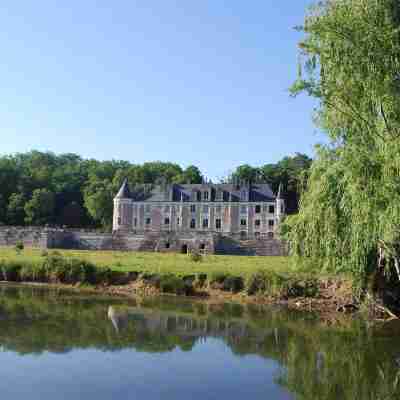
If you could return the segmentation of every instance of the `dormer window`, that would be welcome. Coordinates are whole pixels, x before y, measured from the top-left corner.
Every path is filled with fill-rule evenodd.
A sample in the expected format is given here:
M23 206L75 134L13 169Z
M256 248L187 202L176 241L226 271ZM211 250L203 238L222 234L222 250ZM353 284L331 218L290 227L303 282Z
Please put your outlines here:
M246 190L242 190L241 193L241 199L242 201L246 201L247 199L247 192Z
M205 191L203 195L204 201L208 201L209 199L209 192L207 191Z
M201 193L199 190L197 193L197 201L201 201Z

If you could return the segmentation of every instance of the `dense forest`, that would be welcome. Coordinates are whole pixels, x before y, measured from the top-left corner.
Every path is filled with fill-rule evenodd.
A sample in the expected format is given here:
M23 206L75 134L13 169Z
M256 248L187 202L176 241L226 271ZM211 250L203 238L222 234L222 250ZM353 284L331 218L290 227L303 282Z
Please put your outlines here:
M33 151L21 154L0 156L0 223L4 225L53 225L80 228L109 228L112 220L113 197L119 188L124 178L127 177L131 186L145 184L156 184L162 181L173 183L200 183L205 179L197 166L190 166L183 168L178 164L167 162L147 162L141 165L123 161L99 161L92 159L84 159L75 154L56 154L49 152ZM229 182L236 178L253 182L268 181L276 192L280 181L283 184L289 212L294 213L297 209L299 188L303 183L312 160L304 154L297 154L292 157L286 157L275 164L267 164L261 167L253 167L249 165L241 165L223 181Z

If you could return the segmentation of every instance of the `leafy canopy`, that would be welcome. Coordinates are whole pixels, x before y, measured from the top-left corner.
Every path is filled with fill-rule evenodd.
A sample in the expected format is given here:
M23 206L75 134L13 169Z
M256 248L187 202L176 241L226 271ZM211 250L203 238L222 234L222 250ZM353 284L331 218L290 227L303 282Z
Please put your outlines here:
M288 219L286 229L293 253L299 256L306 256L332 269L352 271L362 281L376 266L379 249L383 247L392 262L396 262L399 252L397 245L400 241L400 26L400 3L396 0L329 0L320 2L310 10L303 27L305 38L300 44L302 60L299 77L292 89L294 95L304 92L318 99L319 105L315 120L328 137L330 145L319 148L317 157L311 168L307 189L301 198L299 214Z

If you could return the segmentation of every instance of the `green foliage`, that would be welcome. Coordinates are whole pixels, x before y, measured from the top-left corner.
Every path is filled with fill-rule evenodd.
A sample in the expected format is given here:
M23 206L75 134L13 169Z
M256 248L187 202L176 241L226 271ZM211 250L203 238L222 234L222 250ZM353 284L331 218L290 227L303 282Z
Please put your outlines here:
M313 8L307 17L303 29L307 37L300 45L303 59L300 77L292 89L294 95L303 91L318 99L320 106L315 119L330 141L329 147L320 148L311 169L307 189L302 196L298 215L288 219L286 229L292 253L322 264L327 270L340 271L351 271L357 279L359 288L364 287L368 274L376 268L379 248L385 248L386 266L388 270L399 257L400 229L400 90L399 81L400 59L400 3L394 0L345 0L341 1L323 1Z
M245 288L248 295L263 295L284 298L307 297L316 297L319 293L320 282L313 276L309 274L299 274L295 276L275 272L259 271L248 277L245 283Z
M15 246L15 249L18 254L22 252L24 249L24 245L22 241L18 241Z
M41 225L51 221L51 218L54 213L55 203L55 198L53 193L46 189L37 189L33 191L32 198L25 204L24 209L26 215L25 220L26 224Z
M185 293L186 287L184 281L180 278L176 276L172 275L165 275L161 277L160 284L160 289L162 293L184 294Z
M20 226L24 224L25 214L24 205L25 207L26 200L23 194L17 193L13 193L9 198L6 213L6 222L12 225L18 225Z
M85 206L87 209L89 214L93 219L95 221L100 224L104 227L109 227L111 226L113 211L113 193L111 184L105 180L101 181L96 181L92 182L86 187L84 196L85 202Z
M226 180L233 183L236 180L240 181L257 183L258 182L266 182L270 184L273 191L277 192L280 184L283 185L284 196L286 201L286 210L288 214L297 213L300 194L301 190L306 186L308 176L308 172L312 161L306 154L296 153L294 156L286 157L274 164L266 164L261 167L253 167L247 164L239 166Z
M202 260L202 254L201 256L200 252L194 250L192 251L191 251L189 256L191 261L194 262L201 262Z

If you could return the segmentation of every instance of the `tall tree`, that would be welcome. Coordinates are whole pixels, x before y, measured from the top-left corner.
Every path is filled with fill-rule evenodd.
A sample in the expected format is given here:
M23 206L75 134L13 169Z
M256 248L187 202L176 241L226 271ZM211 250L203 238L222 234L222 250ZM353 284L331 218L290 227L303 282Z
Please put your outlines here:
M53 214L55 205L55 198L53 193L46 189L36 189L33 193L31 199L25 204L24 209L26 215L25 218L25 222L28 224L39 225L43 225L47 223L52 222L51 218Z
M397 272L400 279L399 261L400 233L400 70L400 3L396 0L325 0L314 7L306 18L304 26L305 40L300 44L303 60L300 77L293 87L293 94L305 92L319 100L320 106L315 118L331 143L320 149L311 169L307 190L302 196L299 215L288 219L287 229L292 251L299 256L305 256L323 264L327 268L352 271L362 289L370 272L385 269Z
M13 193L10 197L6 212L6 222L11 225L20 225L20 226L24 224L25 212L24 208L26 200L23 194L17 193Z

